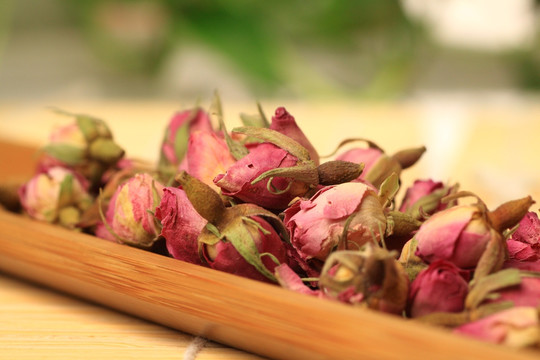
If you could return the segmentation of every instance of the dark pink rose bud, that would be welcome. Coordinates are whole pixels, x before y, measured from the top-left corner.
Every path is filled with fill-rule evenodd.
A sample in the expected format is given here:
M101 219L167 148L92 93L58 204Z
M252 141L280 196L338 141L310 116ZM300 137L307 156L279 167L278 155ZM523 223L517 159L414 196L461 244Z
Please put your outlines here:
M407 189L399 211L407 213L420 220L424 214L431 215L436 212L447 208L451 206L451 203L442 203L440 199L452 193L455 193L457 186L447 187L441 182L435 182L430 179L428 180L416 180L411 187Z
M320 289L329 297L347 303L366 306L372 309L394 314L401 314L405 308L409 286L409 280L404 270L395 257L395 253L386 250L372 243L368 243L358 251L346 250L333 252L326 261L322 270L319 282Z
M165 238L167 250L174 258L199 265L204 265L199 255L198 246L198 237L207 222L196 212L184 191L178 188L166 187L163 191L163 195L159 207L156 208L155 216L162 224L161 235Z
M464 272L452 263L444 260L434 261L427 269L420 272L416 278L412 283L410 288L408 304L408 314L412 317L417 317L429 314L435 312L459 312L463 310L465 299L468 293L468 283L464 277L468 277L466 272Z
M213 183L215 177L226 172L228 168L232 166L236 160L231 154L224 140L217 136L214 132L202 131L193 131L190 136L187 151L183 165L181 166L181 170L185 170L191 175L218 191L219 187Z
M159 166L160 171L167 176L174 176L186 153L188 146L188 140L191 133L197 130L211 132L213 131L210 119L207 113L200 108L194 108L192 109L176 113L170 120L165 132L161 147Z
M96 230L96 235L102 238L142 248L150 248L157 239L160 232L159 225L151 212L154 212L160 201L163 194L163 185L153 179L149 174L142 173L136 175L120 185L115 192L110 201L105 215L102 219L103 223L99 224Z
M531 307L514 307L466 324L454 329L453 332L484 341L498 344L502 344L514 347L525 347L539 344L540 334L540 326L538 309Z
M291 138L307 149L310 155L311 160L313 160L317 166L319 164L319 155L314 147L297 124L294 117L288 113L284 107L278 107L275 112L275 114L272 118L272 122L270 125L270 129L275 130Z
M51 223L56 223L69 228L73 228L79 221L82 213L92 205L92 197L88 194L89 183L84 178L70 170L62 167L52 167L45 172L37 174L20 188L18 192L21 204L26 213L31 217L35 219Z
M529 244L534 247L540 247L540 220L537 213L533 212L528 212L522 219L519 223L519 226L516 231L512 234L511 238L516 241L518 241Z
M215 269L263 281L277 281L274 275L274 268L279 264L288 263L287 250L284 240L288 239L287 232L279 217L267 210L253 204L241 204L226 208L221 198L211 187L182 170L176 177L186 194L194 209L208 222L198 237L199 253L209 266Z
M283 241L271 225L261 217L255 216L251 216L249 221L238 222L235 226L243 228L241 231L249 233L258 253L263 266L267 269L269 273L274 273L274 268L278 265L274 260L281 264L287 262L286 251ZM219 241L214 244L202 243L202 255L210 267L214 269L261 281L269 281L268 276L263 274L249 262L241 252L237 250L237 245L227 241ZM263 254L271 254L272 256L261 255Z
M287 151L275 145L268 143L247 145L249 150L249 154L236 162L223 174L218 175L214 180L214 183L221 188L223 194L227 196L233 196L245 202L253 203L268 209L282 209L286 208L290 201L296 197L305 194L308 190L308 185L302 182L283 177L276 177L272 179L271 186L275 189L271 189L266 181L260 181L254 184L251 183L260 175L270 170L278 168L287 168L296 166L299 160Z
M324 187L308 200L299 200L286 210L284 222L291 236L291 242L302 258L307 260L314 259L324 261L332 250L336 247L353 249L357 249L367 242L379 241L384 234L386 227L386 218L377 194L369 187L362 183L346 183L338 185ZM345 239L341 239L345 231Z
M536 261L540 259L540 220L535 212L528 212L520 222L518 228L510 237L507 242L509 254L509 258L519 261Z

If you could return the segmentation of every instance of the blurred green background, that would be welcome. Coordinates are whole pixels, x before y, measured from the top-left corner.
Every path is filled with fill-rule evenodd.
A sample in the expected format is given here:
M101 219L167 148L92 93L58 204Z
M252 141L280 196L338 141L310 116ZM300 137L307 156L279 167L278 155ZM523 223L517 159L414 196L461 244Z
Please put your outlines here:
M522 93L534 93L540 90L540 45L538 0L472 0L468 1L416 0L403 1L375 0L248 1L240 0L0 0L0 99L57 97L84 98L178 98L184 96L206 96L215 89L236 98L273 97L312 98L346 97L374 99L396 99L427 91L516 91Z

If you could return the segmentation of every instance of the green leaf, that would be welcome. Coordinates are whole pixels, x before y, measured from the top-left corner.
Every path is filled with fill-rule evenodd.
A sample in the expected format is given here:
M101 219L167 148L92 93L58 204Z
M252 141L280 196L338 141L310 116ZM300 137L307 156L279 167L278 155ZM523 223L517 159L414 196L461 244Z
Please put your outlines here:
M66 164L71 166L79 164L85 159L85 150L71 145L61 144L51 144L44 147L43 150L49 155L57 159Z
M238 217L230 223L223 232L224 237L231 243L238 252L247 262L253 266L262 274L272 281L277 282L275 277L266 267L263 263L261 257L254 240L247 226L254 226L249 223L245 223L244 219Z

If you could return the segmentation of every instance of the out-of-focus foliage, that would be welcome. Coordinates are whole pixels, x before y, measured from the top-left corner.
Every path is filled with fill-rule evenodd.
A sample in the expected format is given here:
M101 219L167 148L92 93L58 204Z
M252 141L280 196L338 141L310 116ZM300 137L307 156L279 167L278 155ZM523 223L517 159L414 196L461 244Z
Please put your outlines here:
M105 59L125 71L153 73L157 71L171 48L201 42L221 55L240 71L254 88L269 92L278 90L297 76L312 78L347 89L363 89L363 92L375 95L399 92L405 87L414 61L415 49L422 31L405 16L399 2L374 0L353 1L309 0L248 1L240 0L79 0L66 2L96 51Z

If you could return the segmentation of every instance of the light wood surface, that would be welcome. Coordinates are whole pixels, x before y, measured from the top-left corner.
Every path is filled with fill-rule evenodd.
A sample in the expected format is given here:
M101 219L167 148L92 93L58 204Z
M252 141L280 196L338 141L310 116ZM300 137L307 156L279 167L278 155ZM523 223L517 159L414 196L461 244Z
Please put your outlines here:
M449 335L441 330L415 326L395 318L369 312L352 311L348 307L305 297L274 287L234 277L103 241L0 212L0 297L0 358L12 359L35 358L181 358L192 340L192 336L18 280L10 274L30 279L101 304L181 330L204 335L239 348L247 349L250 354L210 342L198 355L196 359L220 359L259 358L253 353L282 358L371 358L525 359L538 356L491 346ZM431 158L406 173L404 181L436 173L458 181L466 188L482 195L491 208L511 198L531 194L538 202L540 198L540 166L536 154L540 153L540 106L528 103L518 107L479 107L468 109L466 116L450 108L458 119L470 119L461 129L447 130L453 140L461 137L450 133L458 130L464 133L453 154L446 154L444 167ZM408 104L336 104L329 106L296 104L289 108L321 153L328 153L338 141L352 133L373 139L390 152L425 143L434 133L426 119L434 115L431 108ZM171 113L178 108L174 103L71 103L68 110L95 114L111 120L111 126L131 154L151 160L163 127ZM38 145L44 142L51 125L59 120L41 106L4 105L0 109L0 179L6 181L21 179L32 173L31 156L33 148L19 148L21 143ZM433 142L432 148L438 156L444 153L446 145ZM242 106L235 106L230 112L250 110ZM437 135L441 143L445 136Z
M10 276L0 273L0 359L7 359L129 359L181 359L194 340L193 336L94 304ZM208 341L197 354L196 359L234 359L257 360L261 357Z

